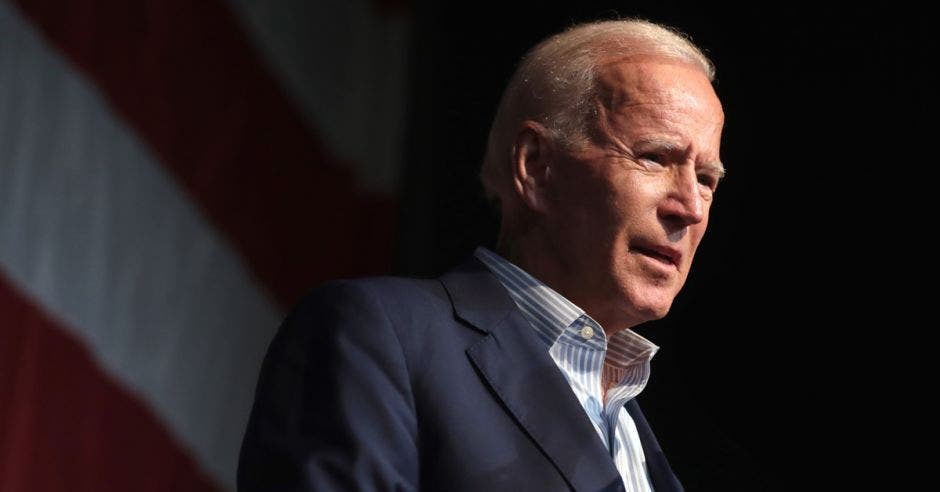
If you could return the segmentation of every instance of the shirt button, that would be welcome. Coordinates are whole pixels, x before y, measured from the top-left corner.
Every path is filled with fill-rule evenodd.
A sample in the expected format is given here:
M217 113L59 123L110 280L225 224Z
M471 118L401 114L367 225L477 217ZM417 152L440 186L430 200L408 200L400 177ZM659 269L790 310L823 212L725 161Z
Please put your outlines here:
M587 340L591 339L594 335L594 331L592 327L588 326L584 326L580 331L580 336L586 340Z

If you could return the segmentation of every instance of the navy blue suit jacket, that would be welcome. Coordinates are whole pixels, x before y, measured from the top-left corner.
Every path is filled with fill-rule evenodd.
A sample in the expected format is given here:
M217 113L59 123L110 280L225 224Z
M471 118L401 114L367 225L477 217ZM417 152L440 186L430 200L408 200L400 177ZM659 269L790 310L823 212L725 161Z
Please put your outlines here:
M545 347L497 279L474 258L436 280L379 278L334 282L312 293L285 321L270 347L261 372L253 409L239 458L238 485L239 491L426 490L467 491L623 491L622 481L607 450ZM626 405L638 428L652 481L656 492L682 491L635 399Z

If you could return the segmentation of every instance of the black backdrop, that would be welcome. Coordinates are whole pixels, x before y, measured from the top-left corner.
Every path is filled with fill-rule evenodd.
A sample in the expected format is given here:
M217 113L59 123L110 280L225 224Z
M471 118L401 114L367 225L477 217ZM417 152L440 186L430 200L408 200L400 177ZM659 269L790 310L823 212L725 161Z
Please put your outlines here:
M397 247L396 273L431 276L464 257L478 244L492 244L497 225L485 205L476 178L487 131L497 100L519 57L538 40L576 22L618 16L638 16L680 27L707 51L717 66L717 90L727 113L721 158L729 170L712 211L711 222L687 285L666 319L636 329L659 345L650 384L639 399L675 469L689 490L844 490L851 488L900 490L896 481L905 481L908 449L894 442L899 391L909 383L894 365L909 345L902 320L907 288L893 272L918 268L930 248L902 221L916 207L912 184L926 175L930 162L920 156L929 145L927 96L932 87L929 16L899 6L829 7L818 4L722 7L680 2L579 2L564 6L525 2L417 3L413 88L405 186Z

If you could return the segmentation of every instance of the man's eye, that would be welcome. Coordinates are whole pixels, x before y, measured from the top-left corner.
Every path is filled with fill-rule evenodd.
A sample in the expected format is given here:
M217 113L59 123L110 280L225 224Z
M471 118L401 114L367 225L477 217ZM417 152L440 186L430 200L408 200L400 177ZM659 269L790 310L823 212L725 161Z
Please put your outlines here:
M639 155L639 159L645 163L647 163L660 166L664 165L666 161L666 157L661 154L648 153Z
M713 176L705 174L699 174L698 179L699 183L713 190L716 188L718 180Z

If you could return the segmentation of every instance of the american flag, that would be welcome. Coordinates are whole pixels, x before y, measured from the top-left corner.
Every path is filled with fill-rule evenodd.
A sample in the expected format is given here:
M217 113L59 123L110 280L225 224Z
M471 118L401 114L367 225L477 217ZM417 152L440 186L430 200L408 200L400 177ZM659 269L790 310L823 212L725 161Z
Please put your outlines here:
M407 86L411 26L407 5L391 1L109 0L0 0L0 491L233 490L238 451L264 351L286 309L308 289L324 279L385 271L390 263Z

